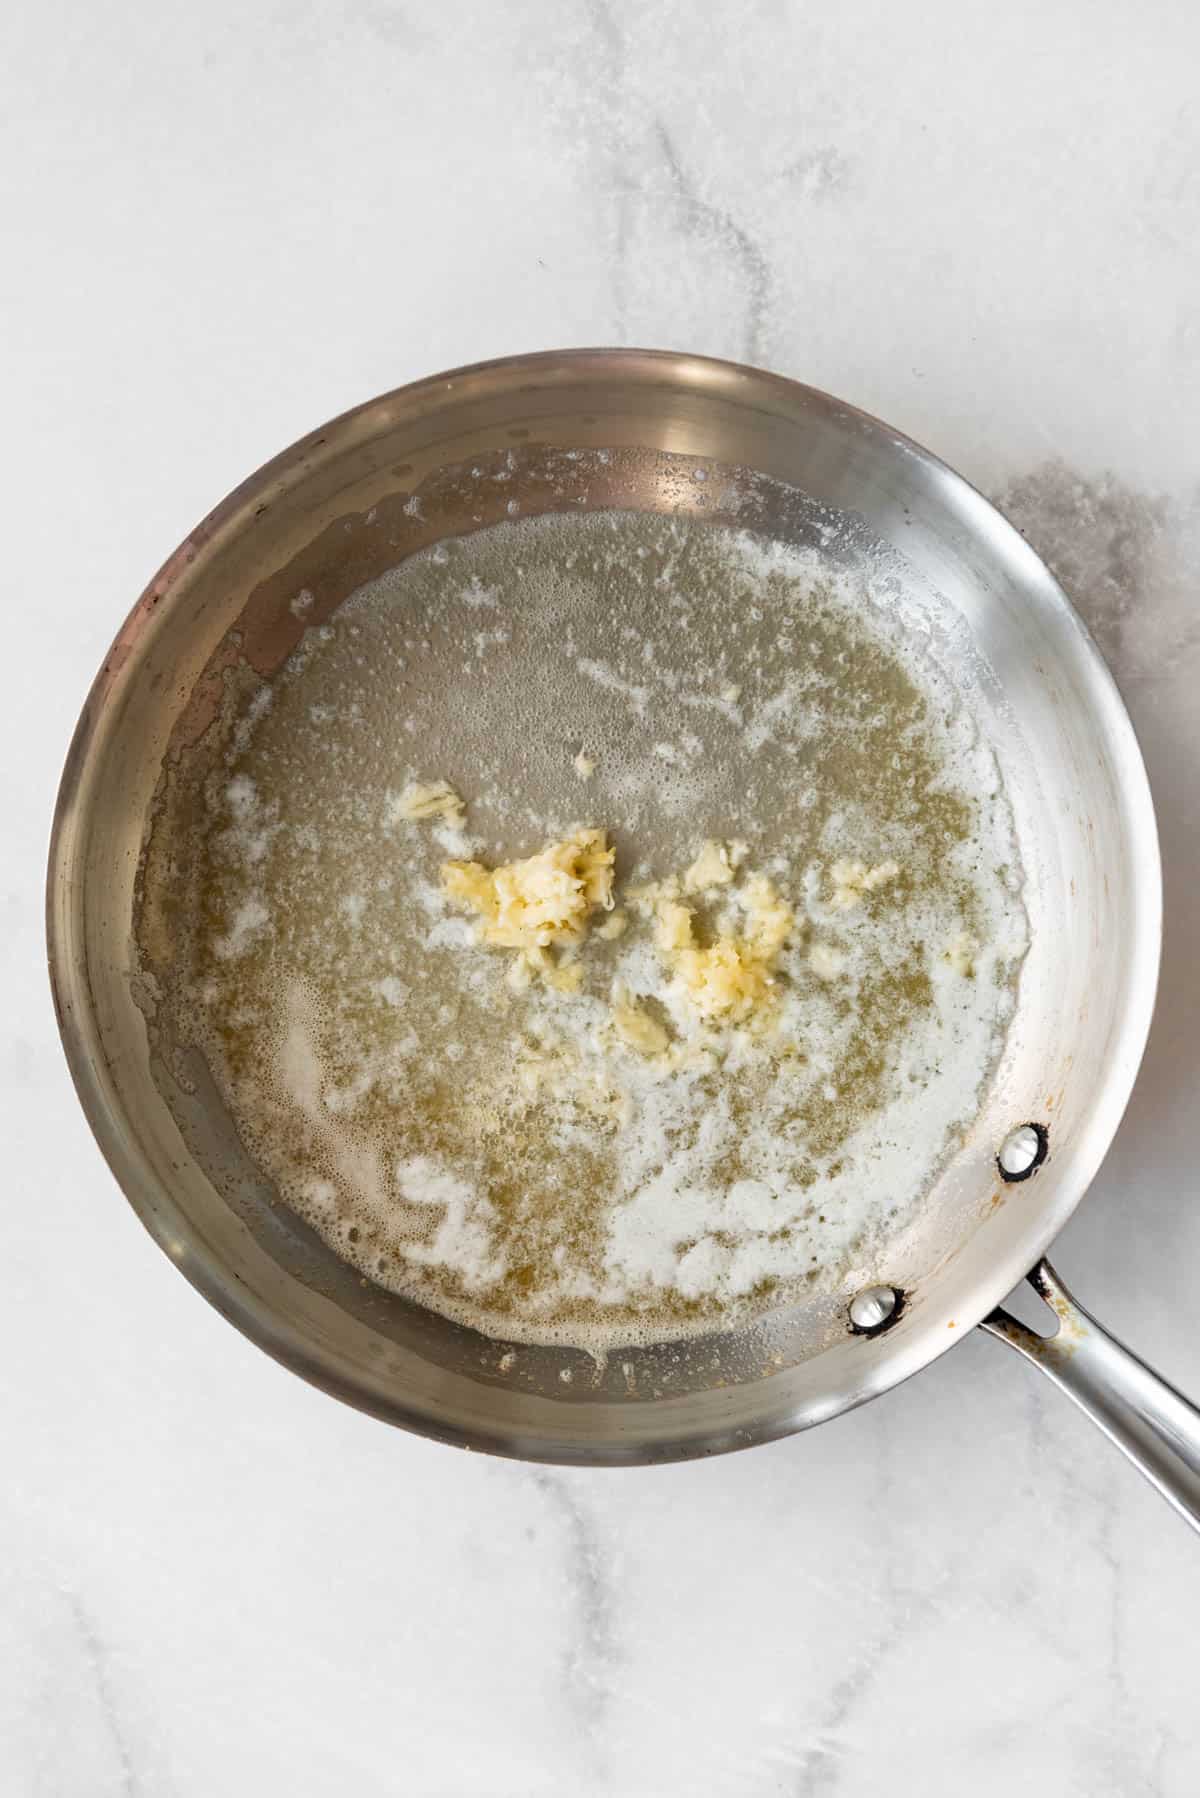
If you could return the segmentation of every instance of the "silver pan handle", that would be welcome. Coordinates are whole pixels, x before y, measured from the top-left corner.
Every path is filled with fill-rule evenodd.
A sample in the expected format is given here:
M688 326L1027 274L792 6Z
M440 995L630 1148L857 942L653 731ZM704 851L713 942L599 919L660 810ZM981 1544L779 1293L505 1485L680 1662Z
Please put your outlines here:
M1054 1381L1102 1430L1187 1521L1200 1530L1200 1411L1110 1334L1075 1300L1044 1259L1028 1275L1029 1283L1059 1318L1057 1332L1043 1336L999 1307L980 1326L1012 1346Z

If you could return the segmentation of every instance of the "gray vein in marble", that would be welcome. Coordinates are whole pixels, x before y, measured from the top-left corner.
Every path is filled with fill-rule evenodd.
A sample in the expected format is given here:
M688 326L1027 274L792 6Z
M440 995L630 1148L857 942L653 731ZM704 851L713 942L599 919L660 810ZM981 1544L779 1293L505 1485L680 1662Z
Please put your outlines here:
M1081 1555L1090 1550L1095 1557L1089 1561L1107 1588L1097 1596L1097 1608L1105 1614L1103 1666L1098 1666L1094 1724L1080 1750L1083 1789L1128 1798L1158 1798L1161 1789L1155 1769L1165 1749L1162 1741L1148 1754L1136 1701L1127 1676L1125 1652L1123 1557L1118 1533L1128 1470L1079 1418L1067 1413L1057 1420L1058 1395L1050 1395L1051 1413L1047 1415L1041 1381L1030 1385L1023 1404L1030 1421L1027 1457L1040 1486L1041 1503L1053 1503L1063 1517L1065 1535L1077 1539ZM1080 1621L1057 1608L1046 1613L1046 1627L1068 1646ZM1031 1590L1018 1594L1023 1609L1038 1609L1038 1576L1031 1572Z
M1099 1484L1084 1478L1080 1467L1067 1454L1062 1456L1056 1470L1070 1515L1080 1521L1098 1555L1108 1587L1104 1602L1108 1614L1104 1677L1107 1693L1096 1705L1101 1723L1090 1735L1082 1754L1093 1765L1089 1777L1091 1789L1120 1794L1122 1798L1157 1798L1158 1788L1140 1750L1139 1720L1126 1677L1121 1622L1122 1600L1122 1564L1116 1541L1120 1482L1125 1470L1103 1458Z
M575 1724L590 1740L592 1757L591 1776L602 1777L604 1769L603 1727L612 1698L612 1674L618 1659L613 1593L599 1536L592 1519L565 1479L542 1468L531 1474L533 1484L559 1519L563 1529L565 1571L571 1598L571 1621L561 1660L561 1680L565 1704Z
M69 1593L67 1600L72 1619L79 1638L85 1662L95 1687L99 1706L111 1741L122 1794L127 1798L139 1798L144 1788L136 1772L127 1737L116 1700L110 1673L110 1655L77 1594Z
M627 334L628 312L627 276L631 202L633 187L619 143L624 106L626 52L624 41L607 0L586 0L586 10L601 53L600 85L606 89L614 118L614 133L619 146L608 155L607 185L611 190L616 211L612 247L612 280L614 313L617 338L623 341Z
M813 1744L804 1751L799 1765L797 1782L793 1788L796 1798L816 1798L835 1790L840 1779L842 1752L839 1744L844 1725L875 1680L889 1652L895 1632L891 1629L867 1650L863 1657L831 1688Z
M757 364L762 358L765 321L770 294L771 276L767 259L751 236L730 212L703 199L685 172L673 139L662 119L656 116L653 127L655 141L671 182L687 232L708 230L712 237L726 246L739 268L745 292L745 315L742 353L746 361Z
M591 86L601 97L608 143L602 188L611 192L616 212L611 252L614 315L619 339L627 339L630 303L629 266L635 201L654 202L657 168L666 178L667 193L685 243L707 241L725 253L744 293L740 354L750 363L763 359L766 322L772 284L769 260L752 235L730 210L704 197L686 167L675 138L660 114L654 113L637 133L630 133L630 118L635 109L628 91L627 47L609 0L586 0L587 15L600 53L600 64ZM797 179L805 196L834 191L845 177L844 161L829 149L799 159L787 172ZM634 136L644 139L645 151L639 158Z
M905 1589L896 1571L904 1562L894 1541L895 1531L891 1514L895 1449L893 1421L884 1415L874 1440L872 1533L885 1549L881 1557L882 1582L878 1596L880 1627L863 1643L858 1657L830 1687L818 1718L805 1730L806 1742L789 1756L796 1774L788 1789L795 1798L824 1798L841 1785L848 1743L848 1726L871 1694L898 1649L928 1614L936 1614L943 1596L943 1582L924 1594Z
M880 1596L880 1613L884 1621L876 1636L863 1646L861 1657L831 1686L818 1721L809 1731L810 1743L795 1756L796 1779L789 1789L795 1798L825 1798L840 1786L847 1749L847 1727L876 1687L897 1652L927 1620L943 1611L945 1593L941 1585L923 1594L907 1594L893 1589L896 1583L889 1577Z

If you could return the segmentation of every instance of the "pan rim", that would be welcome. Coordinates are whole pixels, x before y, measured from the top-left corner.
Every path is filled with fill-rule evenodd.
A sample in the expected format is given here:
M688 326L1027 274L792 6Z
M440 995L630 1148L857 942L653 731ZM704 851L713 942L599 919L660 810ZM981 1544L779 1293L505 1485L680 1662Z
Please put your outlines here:
M1162 936L1161 866L1153 802L1140 744L1112 674L1063 588L1009 520L969 482L930 451L874 416L804 383L743 364L670 350L581 347L494 358L423 378L361 403L297 440L232 489L170 555L132 606L88 692L66 756L51 827L46 890L47 947L51 988L67 1061L82 1108L110 1170L145 1227L188 1279L244 1335L311 1383L373 1415L434 1439L516 1458L577 1465L620 1465L694 1458L776 1439L863 1403L928 1365L986 1316L1046 1250L1088 1189L1120 1125L1144 1052L1155 1005ZM112 1112L88 1028L94 1017L83 965L72 965L66 871L80 822L80 798L101 724L136 662L137 641L202 551L315 465L371 438L394 412L434 413L452 391L469 384L513 393L582 381L590 375L675 385L685 378L760 409L773 393L846 419L936 472L967 528L1001 542L1007 560L1023 563L1023 580L1076 634L1089 671L1091 701L1119 769L1121 802L1132 851L1131 887L1135 921L1125 1001L1096 1100L1073 1145L1074 1178L1061 1204L1034 1217L1020 1263L998 1262L958 1331L919 1327L894 1340L893 1352L871 1369L855 1392L830 1405L779 1410L724 1436L709 1429L654 1440L530 1435L460 1425L343 1376L321 1350L252 1295L233 1289L225 1269L173 1223L174 1203L134 1153Z

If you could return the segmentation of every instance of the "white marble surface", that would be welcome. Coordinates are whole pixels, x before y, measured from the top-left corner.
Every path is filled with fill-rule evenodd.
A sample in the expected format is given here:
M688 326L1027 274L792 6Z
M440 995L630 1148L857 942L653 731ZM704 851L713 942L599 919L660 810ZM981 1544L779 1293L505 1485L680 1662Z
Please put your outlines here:
M890 1398L808 1436L717 1463L629 1474L559 1474L480 1460L388 1431L308 1389L244 1342L177 1277L117 1194L74 1102L56 1040L43 966L40 883L52 794L77 705L118 621L155 564L230 484L308 427L371 393L433 369L521 348L628 341L751 358L833 390L907 429L1013 508L1098 630L1140 727L1162 819L1167 881L1166 978L1147 1063L1116 1149L1058 1250L1059 1268L1098 1312L1191 1390L1200 1391L1197 1026L1200 547L1200 27L1194 9L1112 0L734 5L232 0L194 5L45 0L5 12L0 167L4 196L5 655L0 1062L7 1223L0 1248L0 1793L16 1798L623 1796L1006 1795L1031 1785L1077 1798L1192 1798L1200 1785L1195 1693L1200 1544L1062 1400L997 1344L976 1337Z

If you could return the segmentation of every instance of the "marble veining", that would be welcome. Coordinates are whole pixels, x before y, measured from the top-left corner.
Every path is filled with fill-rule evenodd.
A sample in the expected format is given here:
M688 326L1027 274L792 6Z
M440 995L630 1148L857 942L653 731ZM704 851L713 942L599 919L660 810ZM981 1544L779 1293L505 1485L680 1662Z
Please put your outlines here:
M71 1095L45 985L40 892L47 820L75 713L117 623L152 569L222 492L283 444L359 399L430 371L520 349L612 340L758 360L878 413L934 449L998 502L1064 582L1114 669L1144 746L1164 842L1166 934L1160 1004L1141 1078L1104 1170L1055 1251L1063 1275L1093 1309L1187 1390L1200 1391L1195 1305L1200 836L1194 822L1200 751L1200 250L1197 238L1200 22L1190 9L927 5L685 7L680 0L428 4L426 0L219 1L166 16L52 0L6 26L5 226L17 253L4 304L7 651L0 872L1 1074L8 1221L1 1258L0 1791L4 1798L394 1798L875 1798L879 1791L998 1798L1032 1787L1074 1798L1193 1798L1200 1782L1194 1687L1200 1544L1061 1399L1007 1351L978 1336L884 1400L804 1437L704 1464L608 1474L510 1467L390 1432L306 1388L244 1342L175 1275L114 1190Z
M613 1695L613 1671L619 1659L613 1572L600 1533L585 1500L563 1476L539 1467L530 1474L531 1483L556 1521L561 1538L564 1573L569 1592L570 1618L562 1645L560 1676L564 1704L587 1749L580 1770L594 1777L606 1769L605 1722Z
M108 1756L101 1742L98 1759L111 1759L113 1776L117 1789L130 1798L137 1798L143 1787L135 1772L130 1742L118 1708L112 1682L109 1654L77 1594L71 1593L66 1600L70 1619L78 1635L80 1652L86 1680L93 1684L103 1733L107 1735Z

